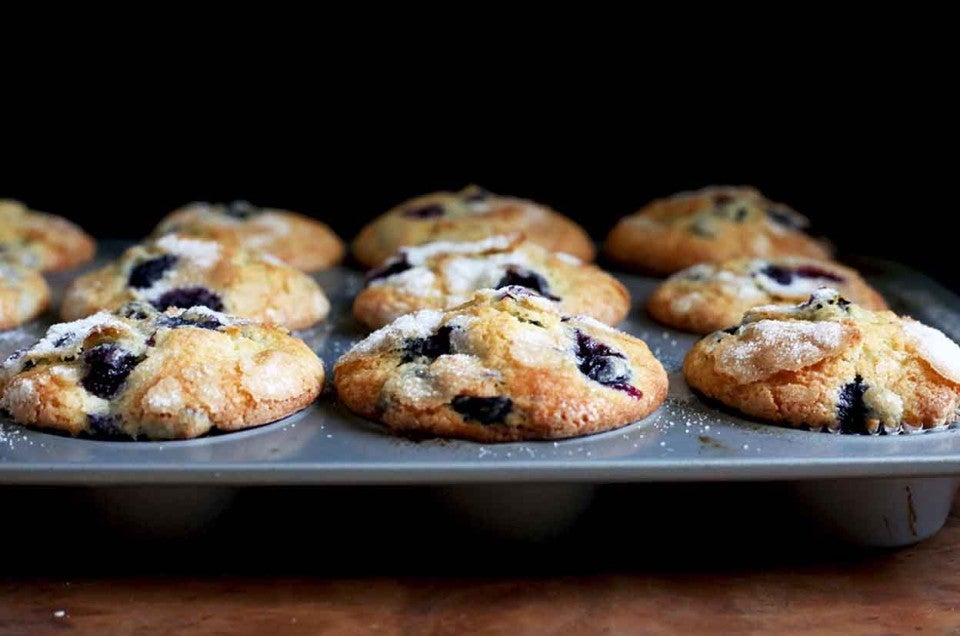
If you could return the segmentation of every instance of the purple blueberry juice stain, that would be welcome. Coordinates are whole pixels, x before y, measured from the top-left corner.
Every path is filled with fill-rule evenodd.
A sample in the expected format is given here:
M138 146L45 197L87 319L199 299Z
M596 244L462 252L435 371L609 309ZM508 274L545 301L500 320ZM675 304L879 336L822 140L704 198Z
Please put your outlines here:
M174 329L184 327L193 327L210 330L216 330L223 326L216 318L210 316L194 317L187 317L181 315L177 316L162 316L157 322L157 326ZM148 340L148 344L152 345Z
M203 306L216 311L222 311L224 307L223 303L218 295L202 287L191 287L172 289L151 302L160 312L170 307L186 309L196 306Z
M788 268L773 264L769 264L759 272L781 285L787 286L791 284L795 278L814 279L819 279L828 280L832 282L841 283L845 282L844 278L824 269L813 266L803 266L796 268Z
M642 391L632 386L629 382L631 375L625 356L577 329L575 354L580 372L595 381L608 387L623 391L637 399L643 398Z

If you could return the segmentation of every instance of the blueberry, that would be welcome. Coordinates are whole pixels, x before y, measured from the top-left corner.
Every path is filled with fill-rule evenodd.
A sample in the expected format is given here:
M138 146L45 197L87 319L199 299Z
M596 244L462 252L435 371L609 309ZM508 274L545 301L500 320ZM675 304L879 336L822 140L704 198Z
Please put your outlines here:
M398 258L392 259L379 268L372 270L366 274L365 280L368 285L373 281L389 277L411 269L412 265L408 262L404 254Z
M795 274L802 278L818 278L840 283L845 282L844 278L830 271L814 266L803 266L795 269Z
M507 285L509 286L502 287L499 295L499 299L509 298L515 300L522 297L527 297L535 295L540 295L526 287L518 285Z
M109 399L115 396L123 383L138 362L137 357L114 344L100 344L84 353L83 360L87 367L87 373L81 381L81 385L92 394L102 398Z
M194 327L203 329L216 330L223 326L219 321L212 317L194 318L186 317L182 316L164 316L158 320L157 325L161 327L165 327L173 329L183 327Z
M224 209L225 214L231 217L239 219L246 219L261 213L262 209L244 200L239 200L231 203Z
M748 208L744 207L739 207L736 212L734 219L737 222L743 222L746 218L749 212Z
M631 385L629 381L632 375L628 364L624 355L591 337L577 329L575 354L580 372L596 382L626 392L639 400L642 396L642 392Z
M771 264L769 264L761 270L761 273L782 285L789 285L793 282L794 273L790 270L786 268Z
M166 254L140 263L133 268L129 275L127 285L132 288L139 289L149 288L167 272L177 261L177 256Z
M844 282L844 278L824 269L814 266L803 266L795 269L791 269L772 264L769 264L761 270L761 273L774 280L781 285L790 285L794 277L813 279L823 279L839 283Z
M503 422L512 409L512 400L507 397L488 397L456 396L451 403L452 408L467 420L475 421L483 425L488 425Z
M551 300L558 301L561 299L549 293L549 284L543 276L528 269L512 266L507 268L505 274L497 284L495 288L498 289L509 286L517 286L527 288Z
M840 426L840 432L848 434L870 434L865 425L867 412L863 397L866 387L861 376L857 375L853 381L841 387L837 400L837 420Z
M431 204L428 204L413 208L408 209L403 212L403 216L410 218L423 219L439 217L444 215L444 207L440 204L435 203Z
M143 320L149 316L142 307L133 306L129 306L123 308L120 314L123 317L130 319Z
M108 437L116 437L124 435L124 431L121 427L121 422L119 417L115 415L104 415L88 414L88 421L91 427L97 435Z
M151 302L157 309L162 311L170 307L188 309L195 306L203 306L216 311L221 311L224 307L222 301L218 295L202 287L191 287L187 288L179 288L168 291Z
M438 329L436 333L425 338L418 338L409 340L405 343L402 363L410 362L418 358L426 358L430 360L434 360L440 356L450 354L452 351L450 340L450 335L452 328L448 326L443 326Z

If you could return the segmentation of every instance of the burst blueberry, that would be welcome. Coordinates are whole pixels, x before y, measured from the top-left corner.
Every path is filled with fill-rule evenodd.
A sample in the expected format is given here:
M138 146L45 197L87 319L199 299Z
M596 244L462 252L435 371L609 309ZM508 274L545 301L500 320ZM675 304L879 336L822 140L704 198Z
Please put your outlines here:
M558 301L561 299L549 293L549 284L543 276L533 271L520 267L512 266L507 268L504 275L497 284L495 289L499 289L510 286L517 286L529 289L551 300Z
M224 307L223 303L218 295L202 287L190 287L186 288L179 288L168 291L151 302L157 309L162 311L170 307L188 309L195 306L203 306L216 311L222 311Z
M369 271L365 278L366 283L368 284L376 280L387 278L411 269L412 265L407 260L405 255L398 258L392 259L379 268Z
M434 360L440 356L450 354L452 350L450 339L450 335L452 328L448 326L442 326L433 335L423 338L412 339L406 342L404 348L404 355L402 359L403 363L410 362L419 358L425 358L429 360Z
M840 432L848 434L870 434L866 427L867 411L863 397L867 388L861 376L857 375L853 381L841 387L837 400L837 420L840 426Z
M787 269L773 264L769 264L761 270L761 273L781 285L790 285L793 279L793 273Z
M794 270L796 275L802 278L816 278L828 280L839 283L844 282L844 278L830 271L814 266L808 266L810 265L800 267Z
M509 414L513 405L511 398L501 396L492 397L457 396L450 402L453 409L469 421L475 421L483 425L502 423Z
M132 288L139 289L143 289L151 287L155 282L162 278L165 273L177 263L177 256L166 254L161 256L153 258L138 264L130 272L127 285Z
M596 382L627 393L639 400L642 396L642 392L630 384L632 373L625 356L581 331L577 330L575 354L580 372Z
M211 330L216 330L223 326L217 319L211 316L200 316L188 317L181 314L177 316L162 316L157 322L158 326L174 329L182 327L193 327Z
M769 264L761 270L761 273L782 285L790 285L795 277L799 278L828 280L832 282L842 283L845 279L832 272L815 266L804 266L793 269L787 268L772 264Z
M87 372L81 381L81 385L92 394L105 399L111 399L117 394L121 386L138 362L137 357L131 353L114 344L107 343L95 346L84 354L83 360L87 368Z
M107 437L117 437L124 434L119 416L113 415L106 415L88 414L87 418L90 426L97 435Z
M123 306L118 312L121 317L138 320L144 320L149 316L147 305L137 302L132 302ZM152 312L154 308L150 307L149 311Z

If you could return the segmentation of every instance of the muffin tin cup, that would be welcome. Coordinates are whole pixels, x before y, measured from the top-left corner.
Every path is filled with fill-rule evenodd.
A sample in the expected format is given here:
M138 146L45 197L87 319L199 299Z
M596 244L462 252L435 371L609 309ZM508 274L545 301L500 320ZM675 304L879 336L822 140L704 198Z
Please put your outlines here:
M289 418L256 429L188 441L128 442L73 439L0 422L0 484L91 486L200 486L213 489L265 485L419 485L439 487L440 498L451 511L499 533L537 535L575 521L589 505L594 485L609 483L752 481L786 481L797 505L837 535L859 545L902 546L931 536L942 526L960 478L960 435L952 429L915 434L858 437L787 429L748 420L701 400L687 388L680 369L684 355L697 338L652 323L641 306L659 279L617 273L634 298L632 312L620 328L644 339L669 372L671 388L665 405L645 420L603 434L566 440L485 445L457 440L412 441L392 435L377 424L354 416L338 404L329 385L317 402ZM951 339L960 340L960 299L925 276L898 265L878 260L854 263L887 298L893 309L943 330ZM316 275L332 302L328 322L298 333L324 360L330 378L334 361L366 334L350 315L351 300L362 285L362 273L342 267ZM0 356L33 342L54 319L50 315L42 321L0 335ZM120 253L126 243L105 243L98 264ZM71 277L59 274L49 277L57 300ZM515 502L538 501L536 513L525 511ZM178 499L171 499L162 514L176 513ZM215 506L228 505L228 500L218 495ZM195 507L182 512L203 517Z

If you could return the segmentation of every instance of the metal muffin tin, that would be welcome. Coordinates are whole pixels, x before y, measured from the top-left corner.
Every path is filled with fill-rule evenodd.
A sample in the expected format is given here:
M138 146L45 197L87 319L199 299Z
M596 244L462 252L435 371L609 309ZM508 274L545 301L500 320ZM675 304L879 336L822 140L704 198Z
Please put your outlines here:
M617 274L633 296L632 314L619 328L644 339L670 374L670 392L663 406L647 419L608 433L561 441L485 444L453 440L412 441L392 435L376 424L354 416L340 406L329 386L334 361L365 334L350 315L351 300L362 285L362 274L344 267L316 276L332 301L332 313L325 324L297 333L325 360L329 387L314 405L284 420L248 431L175 442L126 442L77 439L26 429L5 421L0 422L0 485L201 486L219 490L226 486L281 485L460 485L463 506L480 505L490 517L500 514L485 503L495 491L499 511L511 509L510 498L529 501L542 491L554 504L538 507L551 524L581 511L591 484L622 482L736 481L782 481L800 504L843 537L867 545L904 545L931 536L942 526L960 481L960 434L953 429L912 435L861 437L791 430L750 421L702 402L688 388L681 373L682 357L698 337L665 328L649 320L641 306L659 279ZM909 314L960 341L960 299L922 274L888 262L866 261L857 264L897 312ZM0 333L0 357L35 341L55 318L51 315L19 330ZM73 274L51 276L55 306ZM120 253L123 242L102 245L98 265Z

